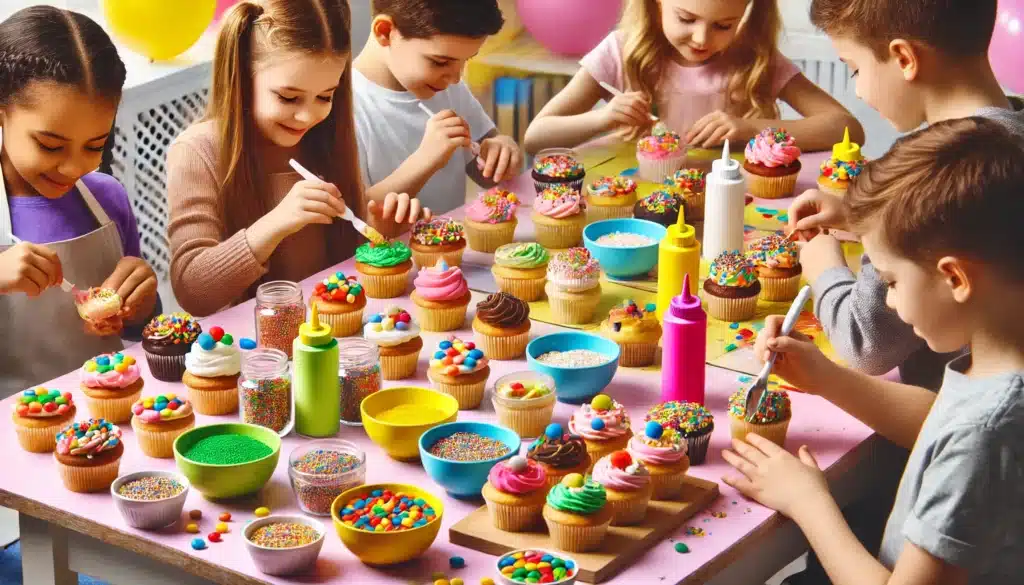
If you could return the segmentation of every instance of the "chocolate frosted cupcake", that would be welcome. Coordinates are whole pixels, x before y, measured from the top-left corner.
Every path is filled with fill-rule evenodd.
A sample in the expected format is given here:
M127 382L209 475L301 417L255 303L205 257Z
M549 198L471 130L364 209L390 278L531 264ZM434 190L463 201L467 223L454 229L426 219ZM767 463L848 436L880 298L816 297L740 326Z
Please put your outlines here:
M477 304L475 316L473 320L473 329L476 334L475 338L481 350L492 359L509 360L523 356L529 339L530 324L529 315L529 306L523 301L509 294L499 292L488 296L485 300Z
M547 484L549 488L558 484L562 478L572 473L585 474L590 467L591 461L585 442L581 437L563 432L563 426L557 423L551 423L545 430L544 435L536 439L527 451L527 457L541 464L546 473Z
M158 380L169 382L181 382L185 369L185 357L189 352L191 344L196 341L202 330L197 320L185 311L166 314L161 314L153 319L144 327L142 345L146 355L151 374Z
M664 179L664 184L669 186L680 192L685 205L687 223L691 224L703 221L704 216L706 185L706 175L703 170L690 168L677 171Z
M655 222L667 227L676 224L681 206L685 207L683 199L677 193L670 189L655 191L650 195L638 201L633 208L633 218ZM688 213L684 212L684 216L688 218Z
M722 252L711 264L708 277L703 285L709 316L724 321L736 322L752 319L756 314L757 298L761 288L756 269L752 260L736 252Z
M649 409L645 417L646 422L654 421L666 428L674 429L687 441L687 450L691 464L696 465L703 463L706 458L711 435L714 429L714 418L710 411L700 404L691 402L669 401L654 406Z

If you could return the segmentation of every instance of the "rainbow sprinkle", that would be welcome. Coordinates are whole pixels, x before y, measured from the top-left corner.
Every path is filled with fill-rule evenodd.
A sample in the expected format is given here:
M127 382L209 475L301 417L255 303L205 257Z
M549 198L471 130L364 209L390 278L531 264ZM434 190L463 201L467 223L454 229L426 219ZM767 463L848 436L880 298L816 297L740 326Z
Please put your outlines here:
M569 179L576 179L580 177L584 174L584 166L573 157L565 154L556 154L539 157L535 162L533 170L539 175L547 177Z
M753 261L736 251L724 252L714 259L710 267L708 278L720 286L743 287L750 287L758 281L756 270Z
M685 436L697 434L713 428L714 417L705 407L697 403L676 401L670 401L656 405L648 410L645 421L655 421L661 423L664 427L675 429Z
M555 254L549 264L548 272L568 279L584 279L593 277L599 273L600 269L598 261L594 259L586 248L576 247Z
M462 241L464 236L464 229L461 223L448 216L437 216L427 220L418 220L413 228L413 239L422 245L439 245L455 243Z
M862 159L851 162L841 161L834 158L829 158L822 162L820 168L821 176L827 178L832 182L847 181L859 176L865 167L866 162Z
M706 189L705 172L701 170L692 168L679 170L664 180L664 184L686 192L697 193L703 193Z
M591 183L590 190L592 195L604 197L612 197L628 195L634 193L637 188L637 183L631 178L620 176L605 176Z
M498 187L494 187L480 194L478 198L479 202L486 206L489 214L489 219L498 223L510 221L514 215L519 205L518 197L512 192Z
M797 244L789 239L777 234L771 234L752 243L748 252L748 257L758 265L774 268L793 268L799 263Z
M775 391L770 389L765 391L762 405L754 415L752 422L756 424L767 424L786 420L791 417L791 403L788 393L784 391ZM745 405L746 395L746 389L740 389L729 397L729 415L738 419L744 419L746 415Z
M662 124L657 124L653 129L651 135L640 139L637 144L637 150L641 152L649 152L653 153L664 152L674 152L682 149L681 139L679 135L672 131Z
M652 193L640 201L640 205L649 212L657 213L678 212L681 201L679 197L674 193L668 190L657 190Z

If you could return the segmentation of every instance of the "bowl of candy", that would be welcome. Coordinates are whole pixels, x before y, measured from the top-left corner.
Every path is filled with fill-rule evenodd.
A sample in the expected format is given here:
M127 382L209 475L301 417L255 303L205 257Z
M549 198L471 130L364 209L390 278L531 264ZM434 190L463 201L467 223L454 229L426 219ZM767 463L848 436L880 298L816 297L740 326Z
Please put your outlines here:
M620 352L619 344L603 337L580 331L564 331L535 338L526 346L527 362L530 369L548 376L554 380L557 399L562 402L580 404L588 401L601 392L610 383L618 367Z
M578 575L578 567L575 561L563 553L536 549L524 549L510 552L500 556L496 564L499 575L500 582L506 585L518 585L524 583L550 583L556 585L566 585L576 582Z
M301 515L275 515L257 519L247 524L243 530L245 546L257 569L266 574L278 576L295 574L311 569L315 564L324 542L325 528L321 522Z
M658 264L659 244L665 237L667 233L666 227L651 221L632 218L623 218L598 221L587 225L583 232L584 246L599 263L603 271L609 276L616 278L632 278L648 274Z
M292 450L289 456L289 479L300 508L304 513L320 516L330 516L332 503L340 494L349 489L365 483L366 471L366 454L352 442L336 439L322 439L303 443Z
M480 498L482 488L493 465L518 454L521 443L519 435L509 428L490 423L475 421L460 421L437 426L422 435L419 442L420 456L427 475L446 490L454 498Z
M387 566L405 562L421 556L432 544L440 531L443 505L441 500L427 491L412 485L392 483L383 483L355 487L341 494L332 505L332 519L337 533L345 547L364 563L373 566Z

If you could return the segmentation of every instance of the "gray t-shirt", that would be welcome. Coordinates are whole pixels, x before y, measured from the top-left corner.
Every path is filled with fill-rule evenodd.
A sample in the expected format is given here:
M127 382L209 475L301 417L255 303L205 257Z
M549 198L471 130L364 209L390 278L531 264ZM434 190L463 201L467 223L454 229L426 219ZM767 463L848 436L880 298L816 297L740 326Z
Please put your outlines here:
M879 559L891 571L907 540L947 563L969 570L971 584L998 585L1020 584L1024 578L1024 370L981 378L972 378L964 374L971 362L969 353L947 365L943 383L910 455L883 538Z

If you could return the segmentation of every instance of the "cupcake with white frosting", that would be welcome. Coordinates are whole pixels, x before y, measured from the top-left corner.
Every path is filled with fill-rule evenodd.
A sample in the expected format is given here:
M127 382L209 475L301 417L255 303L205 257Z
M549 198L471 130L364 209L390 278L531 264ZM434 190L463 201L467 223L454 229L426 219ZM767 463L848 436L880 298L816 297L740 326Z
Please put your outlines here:
M189 397L196 412L205 415L224 415L238 411L238 400L237 383L241 368L241 353L232 336L216 325L206 333L200 334L186 356L186 370L182 380L189 390Z
M384 380L398 380L408 378L415 374L418 364L419 353L423 346L423 342L420 336L421 329L409 312L397 306L390 306L380 313L372 314L363 328L363 338L376 344L379 349L382 375Z

